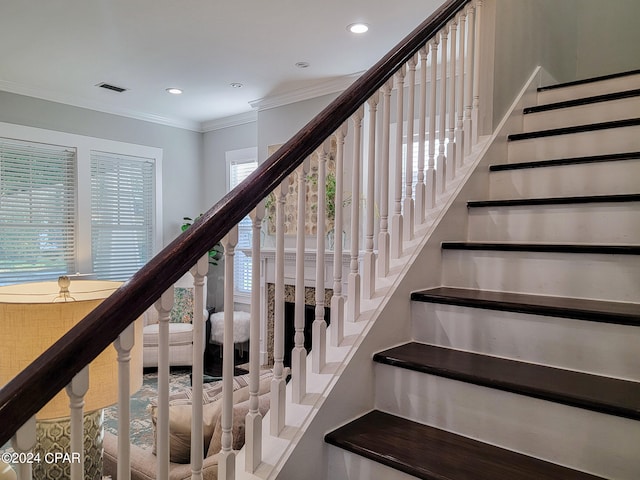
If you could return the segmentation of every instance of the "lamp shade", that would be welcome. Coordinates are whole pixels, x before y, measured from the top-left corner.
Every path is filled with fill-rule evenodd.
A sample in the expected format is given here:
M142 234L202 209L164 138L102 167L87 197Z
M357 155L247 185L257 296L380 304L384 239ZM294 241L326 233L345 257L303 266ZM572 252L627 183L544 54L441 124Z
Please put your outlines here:
M60 288L57 282L39 282L5 286L0 287L0 386L7 383L89 313L120 286L121 282L90 280L79 280L71 283L67 297L59 298ZM116 403L118 396L118 366L116 349L112 346L107 348L89 365L89 389L85 397L84 412L90 412ZM131 352L130 375L130 390L132 394L142 386L142 319L135 321L135 346ZM35 416L40 420L69 417L69 398L63 389Z

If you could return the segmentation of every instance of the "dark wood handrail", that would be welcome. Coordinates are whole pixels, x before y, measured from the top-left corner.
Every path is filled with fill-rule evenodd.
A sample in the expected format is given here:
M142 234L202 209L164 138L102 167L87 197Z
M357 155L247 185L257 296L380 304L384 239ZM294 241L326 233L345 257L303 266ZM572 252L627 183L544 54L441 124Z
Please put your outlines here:
M270 193L308 156L330 135L336 130L402 66L426 44L469 0L448 0L401 42L355 82L254 171L247 179L226 195L188 229L166 247L128 281L0 390L0 445L5 444L21 426L72 380L75 375L108 347L128 325L138 317L228 232L257 205L258 201Z

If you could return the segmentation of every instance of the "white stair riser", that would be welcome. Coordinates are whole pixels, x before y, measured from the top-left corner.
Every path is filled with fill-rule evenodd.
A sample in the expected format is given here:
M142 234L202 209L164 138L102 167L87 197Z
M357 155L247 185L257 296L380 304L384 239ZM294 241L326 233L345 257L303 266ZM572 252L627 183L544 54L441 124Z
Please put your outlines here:
M499 199L549 197L612 194L639 193L640 165L640 159L634 160L589 163L548 167L532 168L490 172L490 199Z
M512 163L539 160L546 160L627 152L640 150L640 125L627 127L569 134L513 141L508 141L508 161Z
M626 119L637 118L640 114L640 96L591 104L533 113L524 114L523 132L528 132L549 129Z
M331 445L327 445L328 453L328 470L327 479L354 480L414 480L417 478L402 472L348 451Z
M442 285L465 288L598 299L602 300L640 302L640 256L636 255L583 254L567 253L483 251L471 250L443 250L443 262Z
M640 451L640 422L497 390L381 364L375 366L376 384L376 408L430 425L576 469L619 480L637 480Z
M640 344L640 329L633 326L603 323L564 318L423 302L412 302L413 338L419 342L530 362L590 373L640 381L640 357L637 352Z
M640 74L636 74L597 82L592 82L585 84L547 90L546 91L538 92L537 97L538 104L544 104L576 99L628 90L636 89L640 88Z
M473 241L559 242L574 243L597 243L608 244L612 243L633 244L640 238L640 202L614 203L601 203L562 205L491 207L469 208L468 240Z

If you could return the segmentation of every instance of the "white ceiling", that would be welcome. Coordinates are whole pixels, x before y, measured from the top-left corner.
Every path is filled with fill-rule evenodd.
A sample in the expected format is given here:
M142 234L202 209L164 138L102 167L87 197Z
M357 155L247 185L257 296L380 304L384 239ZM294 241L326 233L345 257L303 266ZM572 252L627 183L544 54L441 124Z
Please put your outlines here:
M300 96L339 90L372 65L439 6L443 0L273 0L269 1L253 0L65 0L47 1L25 0L0 0L0 90L7 91L200 131L228 117L250 115L258 100L294 94ZM369 32L360 37L348 32L345 26L357 21L370 24ZM102 82L128 88L120 94L95 87ZM179 87L185 91L180 97L165 93L167 87ZM307 69L296 68L296 62L309 62ZM243 83L243 88L231 88L233 82Z

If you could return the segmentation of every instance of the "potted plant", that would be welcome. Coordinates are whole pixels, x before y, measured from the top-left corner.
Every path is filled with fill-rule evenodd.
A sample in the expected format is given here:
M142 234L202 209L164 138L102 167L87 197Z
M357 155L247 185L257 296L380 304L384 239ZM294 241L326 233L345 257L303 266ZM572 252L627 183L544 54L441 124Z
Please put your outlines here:
M209 259L209 263L213 265L218 265L218 261L220 261L222 257L223 253L223 247L219 241L208 253ZM189 217L183 217L183 223L181 226L181 231L183 232L191 226L194 220ZM203 215L201 214L195 218L198 218Z

